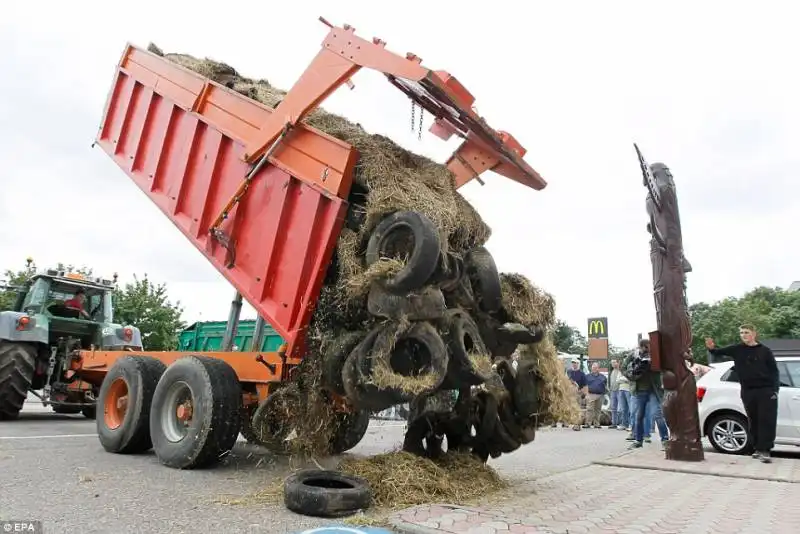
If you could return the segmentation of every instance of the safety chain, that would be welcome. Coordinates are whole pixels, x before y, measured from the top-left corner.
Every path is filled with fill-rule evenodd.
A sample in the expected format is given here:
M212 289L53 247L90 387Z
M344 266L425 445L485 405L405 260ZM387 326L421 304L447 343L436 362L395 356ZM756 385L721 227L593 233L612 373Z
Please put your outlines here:
M411 100L411 131L414 132L417 122L415 117L415 113L417 105L415 101ZM421 140L422 135L423 119L424 113L424 109L420 104L420 110L418 126L418 140Z

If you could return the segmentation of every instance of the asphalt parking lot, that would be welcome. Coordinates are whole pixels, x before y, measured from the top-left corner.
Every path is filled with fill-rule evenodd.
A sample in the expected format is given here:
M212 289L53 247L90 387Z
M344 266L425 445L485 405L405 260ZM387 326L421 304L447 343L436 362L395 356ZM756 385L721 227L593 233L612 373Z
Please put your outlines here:
M286 459L273 456L263 449L240 441L225 463L213 469L193 471L174 470L160 465L153 453L133 456L108 454L101 448L95 433L95 423L79 415L59 415L30 401L17 421L0 423L0 514L3 519L43 520L45 532L118 533L193 532L290 534L313 528L341 523L293 514L281 506L258 504L223 504L217 501L225 497L247 497L289 473L290 469ZM537 436L536 441L509 455L489 462L507 478L519 481L533 479L587 465L593 461L614 456L626 451L625 433L608 429L580 431L545 429ZM373 421L364 440L351 454L370 455L394 449L401 444L404 428L403 422ZM322 462L324 467L334 467L336 458Z

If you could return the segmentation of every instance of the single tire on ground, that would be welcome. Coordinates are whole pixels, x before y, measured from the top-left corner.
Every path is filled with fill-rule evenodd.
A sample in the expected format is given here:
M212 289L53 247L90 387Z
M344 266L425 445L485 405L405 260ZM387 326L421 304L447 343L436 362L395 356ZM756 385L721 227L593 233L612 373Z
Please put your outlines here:
M367 303L368 312L373 316L396 320L403 318L413 321L422 320L433 320L441 318L445 313L447 308L444 296L441 290L434 286L428 286L420 290L408 292L404 295L397 295L387 290L381 281L372 282L368 296Z
M150 431L154 450L161 463L169 467L180 469L202 468L216 463L232 450L241 429L242 392L240 381L231 366L222 360L203 356L187 356L179 359L169 366L161 377L155 390L150 415Z
M335 339L325 350L325 354L323 358L322 380L324 385L336 394L345 396L346 393L342 377L344 365L347 358L356 346L363 340L366 335L364 332L347 332Z
M502 294L499 274L493 257L485 247L479 247L470 251L465 258L465 264L466 272L470 280L476 303L482 311L490 313L500 310L502 303Z
M327 470L304 470L294 474L287 478L284 484L284 504L290 510L299 514L318 517L341 517L354 514L370 507L372 496L372 492L365 480L335 471Z
M330 441L330 450L331 454L340 454L352 449L360 443L367 431L370 421L370 412L367 410L355 410L348 413L342 413L336 414L336 424L335 429Z
M114 363L104 378L96 402L102 409L101 417L96 418L96 426L100 443L106 451L121 454L133 454L147 451L152 447L149 426L151 403L158 382L166 367L161 361L145 356L125 356Z
M400 272L385 281L386 289L397 294L402 294L424 287L437 268L440 251L440 241L437 227L426 217L414 211L399 211L386 216L372 231L367 245L365 258L368 267L383 258L388 258L408 256L408 262Z
M34 376L36 357L36 347L30 344L0 341L0 420L9 420L16 419L24 404Z

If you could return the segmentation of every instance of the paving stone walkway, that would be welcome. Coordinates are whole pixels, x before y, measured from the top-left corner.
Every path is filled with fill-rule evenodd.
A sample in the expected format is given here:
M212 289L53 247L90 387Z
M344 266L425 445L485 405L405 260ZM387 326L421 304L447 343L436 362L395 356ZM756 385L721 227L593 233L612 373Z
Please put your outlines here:
M658 469L659 456L665 466L675 468L676 463L663 460L663 452L644 449L610 461L621 465L593 465L522 484L516 487L513 495L486 508L474 508L444 505L425 505L401 511L389 519L396 531L412 534L456 533L478 534L529 533L570 534L612 532L621 534L654 533L663 534L796 533L800 530L800 483L795 477L797 458L775 458L774 464L763 464L748 457L735 458L709 453L707 462L693 466L696 470L707 469L710 475ZM630 468L621 464L634 465L644 462L648 468ZM769 477L791 479L791 482L773 480Z

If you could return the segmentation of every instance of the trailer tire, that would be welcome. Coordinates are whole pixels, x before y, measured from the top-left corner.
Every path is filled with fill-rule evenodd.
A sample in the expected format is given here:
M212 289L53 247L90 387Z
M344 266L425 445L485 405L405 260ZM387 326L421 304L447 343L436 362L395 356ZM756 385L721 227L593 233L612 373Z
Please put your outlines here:
M334 433L330 441L330 448L331 454L340 454L352 449L360 443L367 431L370 421L370 411L361 409L348 413L337 414L337 425Z
M494 259L485 247L478 247L468 252L465 258L465 266L475 297L476 303L482 311L490 313L499 311L502 305L502 294L500 278Z
M372 232L368 242L365 255L367 266L373 265L383 257L392 257L400 251L394 250L405 233L410 232L413 236L413 249L404 251L410 256L404 268L394 276L385 280L386 289L394 293L403 294L423 287L432 276L439 263L440 245L439 233L435 225L424 215L411 211L397 211L382 219Z
M367 303L368 312L373 316L395 320L399 320L404 317L412 321L440 319L447 309L443 293L438 287L428 286L423 289L411 292L404 295L398 295L388 291L381 281L372 282L368 296Z
M152 446L149 425L152 398L159 380L166 368L163 362L147 356L127 356L116 360L104 378L96 402L102 409L102 416L96 419L96 425L99 441L106 451L119 454L133 454L148 451ZM127 399L124 411L119 403L123 397Z
M323 384L332 391L337 394L343 396L347 396L342 377L344 367L347 357L365 336L365 332L347 332L334 340L326 349L323 361L322 376Z
M169 467L180 469L189 469L206 467L214 464L231 451L238 437L241 426L242 392L238 377L230 365L223 360L202 356L187 356L177 360L168 367L161 377L154 392L150 416L150 431L154 450L160 462ZM180 413L188 420L188 424L182 423Z
M298 472L287 478L284 484L284 503L287 508L296 513L309 516L334 518L352 515L361 510L369 508L372 498L372 492L366 481L360 478L347 475L336 471L310 469Z

